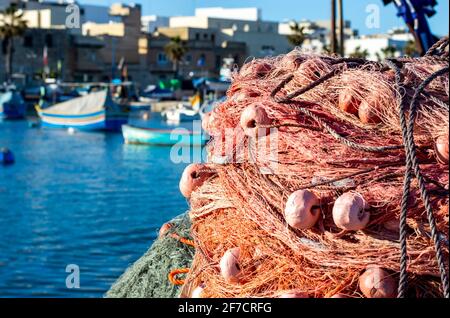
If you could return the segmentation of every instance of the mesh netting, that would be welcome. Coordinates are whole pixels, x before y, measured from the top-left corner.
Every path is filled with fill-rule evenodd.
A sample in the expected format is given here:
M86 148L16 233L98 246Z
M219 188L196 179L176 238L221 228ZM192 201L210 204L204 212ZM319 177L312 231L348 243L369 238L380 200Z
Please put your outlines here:
M172 225L167 234L156 240L147 252L137 261L118 279L107 293L105 297L114 298L169 298L178 297L180 293L180 287L172 284L168 279L168 274L173 270L177 268L186 268L190 267L194 252L191 246L184 244L169 235L175 233L182 237L189 237L191 223L186 213L170 221Z
M418 160L425 191L414 175L409 177L411 184L406 203L408 207L404 230L407 246L407 295L414 297L440 297L443 291L441 280L448 268L448 150L438 145L438 139L443 137L448 145L448 90L449 84L448 73L439 73L421 93L416 88L436 71L448 68L448 52L416 59L397 59L394 66L357 59L347 60L331 56L308 54L295 50L287 55L251 61L235 74L226 100L207 116L204 125L212 137L208 145L208 163L190 168L188 176L182 179L183 189L190 186L192 232L196 245L196 253L183 292L186 297L201 285L201 297L276 297L294 292L307 297L331 297L337 294L346 297L396 297L402 252L399 241L406 166L410 149ZM308 226L292 226L288 219L287 201L295 192L306 190L315 201L307 209L299 203L305 192L297 193L298 201L294 201L299 225L303 222L301 212L314 221ZM406 148L399 114L415 124L412 129L415 147ZM437 262L435 238L444 259ZM418 101L417 111L408 108L414 98ZM424 201L433 209L431 222L425 206ZM338 208L337 199L345 203ZM401 111L402 101L407 107Z

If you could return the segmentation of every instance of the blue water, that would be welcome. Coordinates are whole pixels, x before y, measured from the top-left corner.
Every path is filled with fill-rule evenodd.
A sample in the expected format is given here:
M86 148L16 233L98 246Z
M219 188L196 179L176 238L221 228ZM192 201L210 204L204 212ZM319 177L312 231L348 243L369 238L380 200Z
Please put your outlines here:
M116 279L149 248L161 223L185 211L188 205L177 189L179 178L186 164L173 164L169 158L170 148L129 145L124 144L121 134L89 133L77 132L72 135L65 130L48 130L37 128L29 128L26 121L0 122L0 147L8 147L15 153L16 163L10 166L0 166L0 297L102 297ZM66 266L70 264L78 265L80 272L80 288L66 288Z

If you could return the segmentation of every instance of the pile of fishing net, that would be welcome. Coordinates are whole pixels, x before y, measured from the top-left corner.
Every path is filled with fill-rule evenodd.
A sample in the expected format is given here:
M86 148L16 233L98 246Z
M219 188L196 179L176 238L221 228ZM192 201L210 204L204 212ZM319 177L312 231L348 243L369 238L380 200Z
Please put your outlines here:
M207 146L208 160L206 164L193 164L187 167L180 181L180 190L190 203L191 233L195 243L195 254L181 294L185 297L435 297L448 296L449 181L448 162L449 113L448 38L443 38L424 57L412 58L403 57L380 62L305 53L295 50L283 56L252 60L235 73L226 100L204 117L202 125L212 137Z
M166 226L160 231L160 235L145 254L129 268L125 272L113 285L106 295L106 297L115 298L166 298L179 297L181 290L181 284L175 284L168 280L168 274L175 268L185 268L191 266L194 250L191 245L185 243L184 238L189 236L191 223L187 214L183 214L170 221L170 226Z

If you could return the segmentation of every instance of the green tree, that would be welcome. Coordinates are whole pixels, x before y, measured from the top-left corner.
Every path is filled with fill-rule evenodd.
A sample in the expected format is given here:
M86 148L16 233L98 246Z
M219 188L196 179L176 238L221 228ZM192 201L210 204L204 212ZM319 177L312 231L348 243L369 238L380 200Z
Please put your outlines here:
M380 50L381 51L376 53L376 54L378 61L381 61L385 59L392 58L396 56L397 50L395 47L391 46L388 46L384 48Z
M387 46L386 48L381 49L382 54L383 54L385 59L387 58L391 58L395 57L396 53L397 53L397 49L395 47L391 46Z
M306 38L306 36L304 32L304 27L299 26L298 22L292 21L290 24L290 29L292 33L288 35L287 36L288 42L294 46L301 47L304 42Z
M367 49L361 50L361 47L359 46L358 45L355 49L355 51L349 54L349 57L354 58L359 58L368 59L366 58L370 55L369 54Z
M409 40L406 44L404 48L404 52L406 55L414 57L415 56L419 56L419 51L418 53L417 47L415 41L411 40Z
M2 40L3 50L5 57L5 61L6 81L10 83L12 76L12 71L14 47L14 38L17 37L23 36L27 28L27 22L23 18L23 11L18 9L15 4L11 4L9 7L4 10L0 11L0 39Z
M164 50L166 54L173 64L173 70L178 77L178 73L179 65L182 60L184 56L188 50L185 43L181 40L181 38L177 36L178 37L171 38L169 43L165 44Z

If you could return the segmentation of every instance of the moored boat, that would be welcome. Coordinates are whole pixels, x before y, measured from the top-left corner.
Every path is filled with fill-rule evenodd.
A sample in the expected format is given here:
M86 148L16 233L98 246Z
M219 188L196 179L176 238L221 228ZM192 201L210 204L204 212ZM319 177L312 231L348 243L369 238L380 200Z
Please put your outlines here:
M201 118L199 111L201 104L201 99L199 95L196 95L191 98L189 105L182 103L178 104L177 107L163 111L161 114L166 120L167 122L172 123L177 123L189 121L200 120Z
M26 111L26 104L23 99L19 92L14 90L10 90L0 94L0 119L17 119L25 117Z
M92 92L85 96L80 97L42 109L42 107L36 106L38 114L41 119L43 127L54 128L71 128L83 130L99 130L120 131L122 125L128 123L128 113L125 108L114 103L111 98L108 89L96 92Z
M202 146L207 142L209 137L201 132L194 132L183 128L171 129L159 129L135 127L128 125L123 125L122 130L123 136L126 143L133 144L162 145L171 146L175 145L184 146Z

